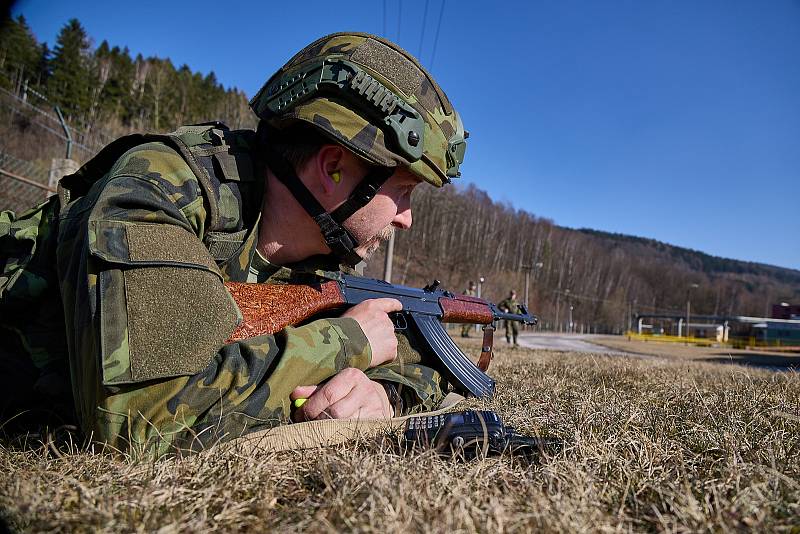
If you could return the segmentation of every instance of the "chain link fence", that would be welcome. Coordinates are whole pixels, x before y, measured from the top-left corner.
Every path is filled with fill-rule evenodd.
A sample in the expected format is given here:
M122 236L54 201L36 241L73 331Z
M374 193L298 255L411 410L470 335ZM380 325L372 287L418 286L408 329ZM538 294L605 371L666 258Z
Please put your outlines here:
M11 210L20 213L41 202L54 192L53 187L49 185L51 164L54 158L64 158L69 145L71 158L80 162L89 160L110 137L100 130L79 129L71 125L62 124L53 106L46 97L23 84L13 92L0 87L0 210ZM65 131L65 127L69 128L69 137Z
M52 191L48 185L49 177L49 169L39 164L17 158L7 153L0 151L0 210L12 210L19 213L43 201Z
M68 145L70 145L70 157L78 161L87 161L103 146L115 138L99 129L88 130L76 128L72 125L62 125L52 105L41 95L30 89L21 96L15 94L0 87L0 130L21 139L21 144L10 138L0 139L0 144L6 153L10 151L21 157L31 157L34 153L38 156L65 157ZM64 126L69 128L70 138L65 134ZM33 145L27 139L34 139L38 142ZM34 105L31 101L36 101L40 106Z

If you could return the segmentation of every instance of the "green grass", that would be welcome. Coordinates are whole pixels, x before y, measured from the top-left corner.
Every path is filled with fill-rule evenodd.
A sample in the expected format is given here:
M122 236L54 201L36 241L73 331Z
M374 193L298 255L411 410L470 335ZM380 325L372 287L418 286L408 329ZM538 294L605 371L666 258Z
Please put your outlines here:
M0 448L0 508L10 528L22 531L226 531L505 532L658 531L679 532L718 531L800 532L800 374L774 373L729 365L714 365L683 361L661 361L522 350L500 350L491 372L498 381L498 393L492 401L467 403L497 410L506 421L524 432L557 435L565 441L564 450L533 464L512 457L491 458L464 463L425 453L402 454L396 439L370 440L329 449L253 455L243 455L233 447L197 456L150 461L75 450L57 455L46 447Z

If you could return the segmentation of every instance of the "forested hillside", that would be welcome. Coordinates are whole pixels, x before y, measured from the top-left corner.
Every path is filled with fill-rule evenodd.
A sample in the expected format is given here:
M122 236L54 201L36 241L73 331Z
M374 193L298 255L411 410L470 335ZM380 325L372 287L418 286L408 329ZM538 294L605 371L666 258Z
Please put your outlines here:
M503 298L508 290L515 289L521 299L524 295L525 275L523 266L531 266L529 277L529 305L551 329L556 322L566 329L570 305L576 329L589 328L612 332L627 328L634 313L683 313L689 299L695 314L768 315L774 302L800 301L800 271L721 258L647 239L584 229L576 230L560 227L549 221L491 200L484 191L470 187L418 188L414 201L414 225L409 231L398 233L395 254L394 281L417 286L435 277L451 288L460 290L471 280L484 276L483 294L493 299ZM383 267L382 258L378 257L369 266L369 274L381 276Z
M72 19L63 26L52 48L46 43L39 43L22 15L14 20L6 19L0 28L0 87L6 90L4 97L16 96L43 112L53 112L53 106L58 106L72 129L78 146L77 159L85 161L92 150L118 136L133 130L169 130L181 124L200 122L215 119L224 121L232 127L252 126L254 122L244 93L235 88L225 88L217 80L213 72L205 74L194 72L186 65L176 67L169 58L147 57L133 53L126 47L104 41L95 47L78 20ZM12 125L24 133L42 135L47 128L36 128L35 122L43 118L32 110L29 116L24 113L12 113ZM27 152L17 156L32 159L39 155ZM61 157L63 143L55 147ZM6 108L19 103L6 101Z
M776 301L800 301L800 271L720 258L643 238L558 227L553 222L493 201L481 189L456 185L437 190L421 186L415 194L413 228L397 235L393 281L416 286L437 278L448 288L461 291L470 279L486 278L482 294L497 301L513 288L524 298L525 266L529 266L529 303L548 328L565 327L571 310L575 329L590 328L608 332L627 328L635 312L682 312L690 299L695 313L765 315ZM50 157L63 157L65 141L52 108L57 105L66 117L74 139L73 158L82 163L115 137L133 130L171 130L182 124L219 119L236 128L255 126L245 95L235 88L224 88L211 73L196 73L185 65L176 68L168 58L144 57L116 43L102 42L95 47L77 19L64 25L52 49L36 40L22 16L15 20L6 20L0 29L0 153L8 161L31 163L26 169L44 168L45 184ZM9 201L8 189L18 184L0 179L0 209L26 207ZM381 252L369 264L367 273L380 278L384 272ZM36 201L45 197L43 190L32 189ZM15 172L35 179L23 169Z

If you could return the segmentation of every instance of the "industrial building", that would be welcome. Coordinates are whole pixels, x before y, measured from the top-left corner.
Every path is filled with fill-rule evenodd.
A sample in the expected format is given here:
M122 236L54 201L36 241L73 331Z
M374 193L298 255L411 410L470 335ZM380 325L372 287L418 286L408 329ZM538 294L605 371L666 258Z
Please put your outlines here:
M728 316L706 315L691 315L689 324L687 326L687 316L680 314L636 314L636 320L638 334L685 336L713 340L717 342L776 347L785 346L800 346L800 306L793 306L783 303L773 307L773 317Z

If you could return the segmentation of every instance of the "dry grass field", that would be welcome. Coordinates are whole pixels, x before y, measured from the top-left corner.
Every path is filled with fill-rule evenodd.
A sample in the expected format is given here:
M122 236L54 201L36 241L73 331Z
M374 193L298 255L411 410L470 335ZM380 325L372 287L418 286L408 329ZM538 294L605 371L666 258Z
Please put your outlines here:
M425 453L402 453L396 438L370 439L330 449L251 455L229 448L197 456L156 460L88 453L75 449L57 454L33 442L24 448L4 443L0 450L0 510L11 531L193 532L197 531L364 532L594 532L625 531L692 532L714 531L800 532L800 375L676 359L642 359L584 354L500 349L492 369L499 391L492 401L467 404L495 409L520 431L559 436L565 444L561 451L533 463L511 457L490 458L466 463Z

